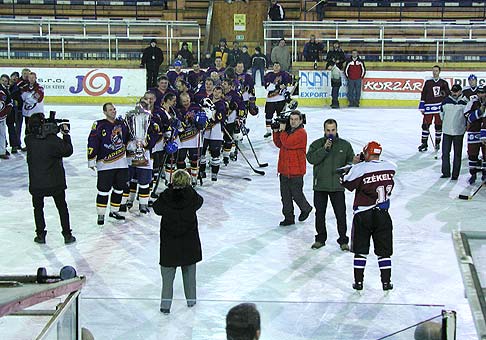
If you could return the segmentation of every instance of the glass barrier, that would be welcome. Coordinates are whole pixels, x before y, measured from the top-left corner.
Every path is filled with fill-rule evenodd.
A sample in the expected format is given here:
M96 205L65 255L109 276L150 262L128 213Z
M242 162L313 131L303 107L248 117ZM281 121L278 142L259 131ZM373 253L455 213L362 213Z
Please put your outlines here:
M289 302L245 301L255 303L261 318L261 340L272 339L310 340L315 339L338 340L377 339L389 336L388 339L413 339L414 328L425 321L436 321L440 323L443 306L406 305L386 302L388 296L384 295L377 303L339 302ZM159 310L159 299L81 299L82 311L81 324L91 330L95 338L110 339L190 339L205 340L226 339L225 318L228 311L241 301L218 301L198 300L196 306L188 308L185 300L173 300L170 314L162 314ZM91 317L89 311L96 310L97 318ZM355 298L359 298L356 292Z

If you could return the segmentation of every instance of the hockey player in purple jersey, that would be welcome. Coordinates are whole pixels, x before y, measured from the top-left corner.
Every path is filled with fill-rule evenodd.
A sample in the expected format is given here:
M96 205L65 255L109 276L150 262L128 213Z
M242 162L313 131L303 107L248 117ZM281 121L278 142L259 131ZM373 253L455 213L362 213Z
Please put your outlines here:
M394 178L396 170L396 165L388 161L379 160L382 150L381 144L371 140L363 149L362 155L355 156L354 163L356 163L342 179L342 185L347 189L355 192L353 207L354 215L351 236L351 250L354 254L354 281L353 288L357 290L363 290L364 271L370 246L370 239L373 238L374 251L378 258L378 264L380 269L382 286L384 291L394 289L391 280L391 258L393 251L392 221L388 211L390 204L390 198L394 185Z
M267 92L267 97L265 107L265 117L266 131L264 138L270 137L272 132L271 127L271 122L274 114L280 114L283 110L286 104L286 99L287 87L291 85L292 79L291 75L287 72L281 70L281 66L278 62L274 62L273 67L273 72L267 73L264 77L264 81Z
M180 143L177 158L177 169L186 169L186 158L189 158L190 164L190 168L191 182L192 186L196 186L199 172L199 163L201 143L201 129L205 126L198 126L197 121L197 116L200 111L202 111L199 105L192 103L190 97L187 93L183 93L180 98L181 106L178 110L178 118L181 122L182 126L182 130L179 135Z
M182 62L178 60L177 59L174 63L174 70L171 70L167 72L167 77L172 88L176 88L175 87L176 80L181 79L185 81L187 80L187 76L185 72L182 71Z
M208 77L211 77L212 73L215 72L217 73L221 81L224 77L225 68L223 65L222 58L220 57L216 57L215 60L215 66L212 66L207 69L206 73Z
M128 129L122 118L116 116L116 107L111 103L105 103L103 106L103 112L106 118L94 122L88 138L88 165L90 169L97 170L97 186L98 192L96 200L98 219L97 221L98 225L103 225L109 195L111 189L110 208L109 216L122 221L126 218L118 213L122 198L122 194L128 182L128 165L126 157L126 146L129 136Z
M211 99L204 99L201 106L206 112L209 119L204 134L204 139L201 159L200 164L200 174L201 178L206 178L206 155L208 148L210 152L211 178L212 181L217 181L217 175L219 171L221 161L220 157L223 140L223 135L222 124L225 122L227 113L227 104L223 96L223 89L219 86L215 87L215 88Z
M240 127L245 116L245 107L242 98L235 90L233 81L229 79L224 79L222 85L225 100L228 104L229 109L224 124L226 131L223 135L224 142L223 145L223 162L226 167L229 164L230 154L232 150L235 146L233 141L239 142L243 137L240 131Z
M191 86L194 91L197 92L200 88L204 86L204 82L207 76L206 72L202 70L201 69L199 64L197 61L193 63L193 70L189 71L188 75L188 79L187 79Z
M418 148L418 151L422 152L427 151L428 145L428 140L430 133L429 128L434 120L435 134L435 149L436 151L440 149L440 145L442 132L442 122L440 118L440 114L441 104L446 97L450 94L449 84L443 79L439 77L441 69L437 64L432 68L433 78L425 81L421 94L421 99L419 105L419 110L423 116L422 128L421 143Z

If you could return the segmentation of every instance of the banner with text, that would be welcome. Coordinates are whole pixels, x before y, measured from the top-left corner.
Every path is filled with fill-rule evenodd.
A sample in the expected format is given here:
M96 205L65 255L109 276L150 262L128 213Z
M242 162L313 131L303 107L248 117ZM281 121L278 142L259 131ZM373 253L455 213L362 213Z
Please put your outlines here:
M415 100L419 101L424 82L432 77L432 71L368 71L362 82L362 99L382 99ZM318 70L301 70L299 73L299 98L329 98L331 95L330 76L330 72ZM455 84L460 84L463 88L469 85L467 79L471 72L459 71L443 71L440 76L449 83L450 87ZM347 87L347 78L342 74L342 85L340 89L339 98L346 97ZM486 72L477 72L478 84L480 86L486 85Z
M142 96L144 93L146 81L145 69L115 69L103 68L99 69L85 68L32 68L31 71L37 73L37 80L44 88L46 97L68 97L72 96L93 97L108 96L113 97L125 97ZM10 67L0 67L0 73L10 75L13 71L21 71Z

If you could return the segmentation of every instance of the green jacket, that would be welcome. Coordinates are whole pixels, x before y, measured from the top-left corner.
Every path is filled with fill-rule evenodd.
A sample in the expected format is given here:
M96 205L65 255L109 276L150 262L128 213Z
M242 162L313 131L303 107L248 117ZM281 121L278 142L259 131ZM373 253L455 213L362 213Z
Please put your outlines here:
M330 192L344 191L344 189L340 183L339 176L336 172L337 167L338 168L352 163L354 153L351 144L337 135L329 152L324 147L326 137L319 138L311 144L306 155L308 162L313 165L313 191L328 191Z

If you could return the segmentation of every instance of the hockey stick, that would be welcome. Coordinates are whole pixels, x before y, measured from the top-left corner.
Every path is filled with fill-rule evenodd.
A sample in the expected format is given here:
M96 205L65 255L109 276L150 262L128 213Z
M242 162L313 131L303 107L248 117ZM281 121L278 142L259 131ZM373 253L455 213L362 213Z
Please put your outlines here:
M434 159L438 159L438 151L440 150L436 149L434 140L433 139L430 133L429 132L429 137L431 141L432 146L434 150Z
M263 176L265 173L264 171L255 169L251 164L248 159L244 154L238 145L238 144L235 143L234 139L229 133L225 127L223 126L222 128L224 133L230 138L235 145L237 149L241 155L245 160L252 170L256 173Z
M483 181L475 191L470 196L466 195L461 195L461 194L457 197L460 199L467 200L471 200L480 190L484 185L485 187L486 181Z
M257 163L259 167L267 167L268 165L268 163L260 163L258 159L255 151L251 141L248 135L248 133L245 125L243 123L242 128L246 129L244 135L246 136L252 151Z
M157 187L158 188L161 176L161 171L164 169L168 154L166 153L165 152L163 160L159 166L159 170L157 179L155 184L151 192L156 194Z

